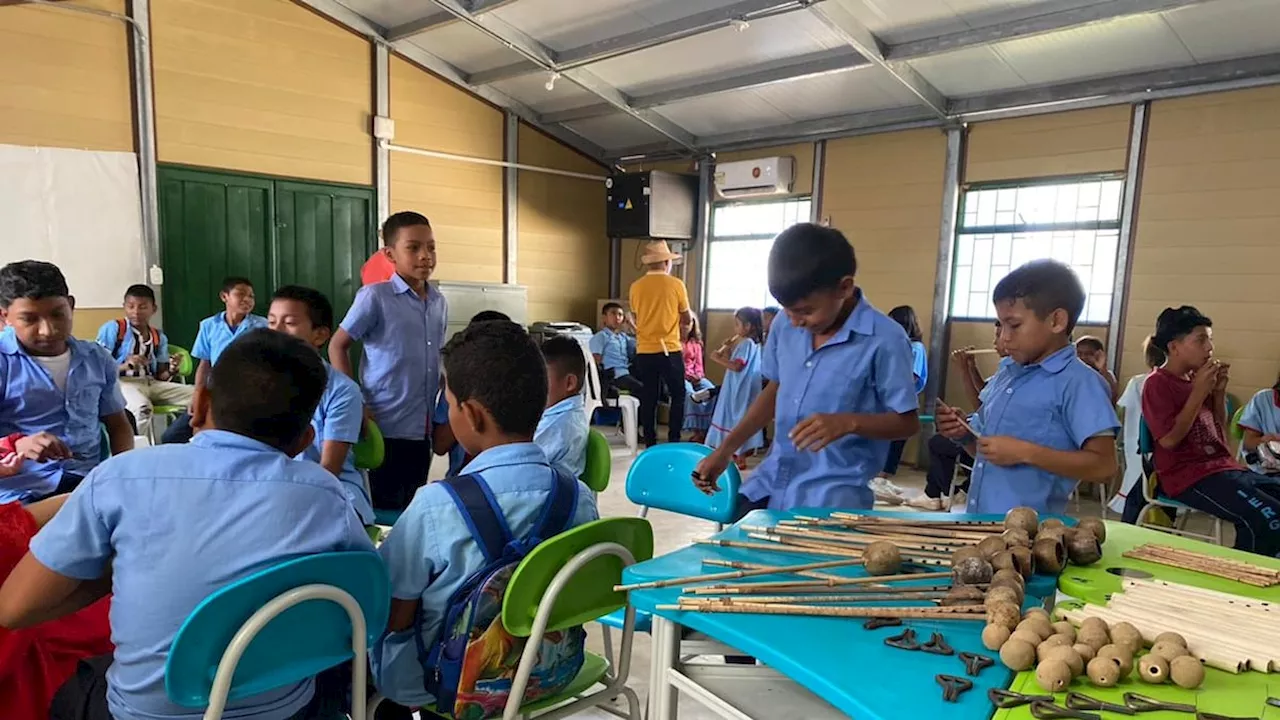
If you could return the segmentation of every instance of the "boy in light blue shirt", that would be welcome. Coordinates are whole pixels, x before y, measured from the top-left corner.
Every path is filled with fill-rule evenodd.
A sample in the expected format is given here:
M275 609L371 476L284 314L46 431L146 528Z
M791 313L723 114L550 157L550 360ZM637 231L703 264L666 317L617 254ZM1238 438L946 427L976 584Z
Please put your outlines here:
M547 375L540 351L528 334L516 323L497 321L470 325L450 340L443 352L451 426L459 441L474 458L462 472L479 476L501 508L512 537L521 539L533 529L555 482L555 472L543 452L532 440L547 397ZM373 677L379 691L395 702L410 706L426 706L435 700L424 688L424 671L417 652L419 642L429 649L435 642L451 597L463 583L486 565L482 552L444 484L434 483L419 490L379 550L390 571L393 599L387 631L370 652ZM593 493L577 482L578 497L572 527L598 518ZM415 637L415 616L420 615L421 639Z
M694 480L702 490L713 493L717 479L740 447L774 418L777 433L767 456L742 485L739 505L742 512L765 507L779 511L802 507L868 509L875 501L869 482L883 469L892 441L909 437L919 430L911 348L903 327L873 307L855 283L857 265L852 245L839 230L803 222L784 231L775 240L768 262L769 289L787 314L773 322L763 351L762 372L767 385L715 452L698 464Z
M401 511L427 479L431 460L432 412L440 385L440 356L447 320L447 303L438 290L428 284L437 262L434 233L427 218L415 212L399 212L389 217L382 227L383 250L396 266L390 281L363 286L330 343L329 357L333 367L354 378L349 352L354 341L364 343L359 378L369 413L377 423L385 442L384 464L369 473L374 508Z
M102 455L100 422L106 426L112 455L133 449L133 431L126 414L114 360L97 344L72 338L74 300L60 270L50 263L30 260L8 264L0 270L0 316L7 327L0 335L0 438L17 433L25 436L16 442L16 454L23 459L16 473L0 480L0 503L18 501L26 503L48 496L70 492L99 461Z
M116 457L96 468L31 542L30 549L0 589L0 624L17 629L63 615L112 593L111 622L115 653L106 675L106 699L89 697L90 716L132 720L199 720L204 711L175 705L165 693L165 663L175 634L199 602L226 585L284 561L323 552L374 550L338 480L314 463L292 459L312 442L310 418L327 384L327 371L314 349L296 339L262 329L248 334L227 348L193 399L192 423L202 431L189 443L150 448ZM283 720L304 716L315 691L314 678L229 702L225 716L252 720Z
M443 381L433 413L432 424L432 450L437 455L448 455L448 466L445 477L449 478L456 477L469 460L468 454L456 440L449 425L449 407ZM504 313L494 310L483 310L472 317L469 324L496 321L510 321L510 317Z
M636 395L641 391L642 385L630 372L630 363L636 349L634 336L625 331L629 328L634 331L622 306L614 302L609 302L602 307L602 328L589 340L589 349L602 372L601 376L604 383Z
M1079 359L1069 337L1085 305L1085 291L1072 269L1055 260L1037 260L1016 268L996 285L992 297L1000 322L1000 340L1010 356L983 389L981 408L970 417L967 428L957 410L939 402L936 414L937 432L959 443L975 458L966 509L971 513L1005 513L1012 508L1026 506L1043 513L1061 514L1078 482L1109 482L1117 471L1115 436L1120 425L1106 379Z
M342 487L365 527L374 525L375 517L362 477L355 467L353 446L359 441L363 422L363 399L358 385L350 378L325 363L328 380L323 395L312 417L313 441L299 457L318 463L340 480ZM293 285L276 289L268 314L268 328L300 339L319 351L329 339L334 320L332 305L323 293L311 288Z
M542 343L541 350L546 363L548 380L548 395L545 409L535 432L534 442L542 448L549 462L575 478L581 477L585 470L587 441L590 428L586 417L582 389L587 366L581 344L573 338L565 336L554 336Z

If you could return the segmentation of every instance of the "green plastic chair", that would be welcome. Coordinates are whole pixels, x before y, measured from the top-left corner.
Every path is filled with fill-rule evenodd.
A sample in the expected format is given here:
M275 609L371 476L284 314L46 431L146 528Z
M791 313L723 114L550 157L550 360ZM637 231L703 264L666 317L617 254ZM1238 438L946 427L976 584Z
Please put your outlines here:
M590 430L586 450L586 462L584 472L579 478L589 489L598 494L606 489L610 481L612 460L611 451L607 440L602 434L595 430Z
M621 581L623 568L653 557L653 530L646 520L639 518L609 518L585 524L550 539L533 550L516 569L505 594L502 612L502 623L513 636L540 639L546 633L583 624L624 607L627 614L617 663L612 669L603 657L588 652L581 671L561 694L519 706L542 642L527 642L511 687L511 699L502 716L508 720L574 700L558 710L557 715L581 711L607 702L622 694L627 699L630 718L639 720L642 716L636 692L627 687L635 622L635 608L627 604L627 594L613 590ZM584 694L595 684L604 684L603 689L591 694Z
M170 354L179 357L178 378L184 384L190 381L194 373L194 361L189 351L179 346L169 345ZM165 417L170 420L187 411L187 407L180 405L155 405L152 409L152 417ZM150 440L152 445L157 444L156 433L156 425L153 421L150 427Z
M385 460L385 443L384 438L376 423L371 420L366 420L363 424L360 438L352 448L354 464L358 470L367 471L379 468Z
M1234 413L1231 417L1228 429L1229 435L1238 443L1242 441L1244 432L1240 425L1240 421L1246 407L1241 405Z

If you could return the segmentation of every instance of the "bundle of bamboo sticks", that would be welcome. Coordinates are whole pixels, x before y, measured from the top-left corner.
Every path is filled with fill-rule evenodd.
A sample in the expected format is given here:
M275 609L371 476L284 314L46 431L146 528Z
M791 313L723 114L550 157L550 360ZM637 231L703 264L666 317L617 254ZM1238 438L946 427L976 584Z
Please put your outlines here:
M1280 570L1268 568L1240 561L1223 558L1165 545L1146 544L1124 552L1125 557L1216 576L1258 587L1271 587L1280 584Z
M1260 672L1280 670L1280 613L1267 604L1254 602L1232 595L1168 582L1130 579L1125 581L1123 592L1112 594L1106 606L1087 605L1079 610L1065 612L1064 617L1077 625L1088 617L1098 617L1110 623L1126 621L1136 626L1148 643L1162 632L1173 631L1184 636L1190 653L1210 666L1234 673L1249 669Z

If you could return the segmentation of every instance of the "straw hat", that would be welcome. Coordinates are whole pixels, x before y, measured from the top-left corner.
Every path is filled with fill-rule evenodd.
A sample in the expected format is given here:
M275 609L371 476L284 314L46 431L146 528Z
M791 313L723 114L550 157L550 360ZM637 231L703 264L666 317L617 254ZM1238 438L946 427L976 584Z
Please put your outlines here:
M641 264L646 264L658 263L666 261L676 261L681 259L681 255L672 252L667 242L662 240L653 240L645 243L641 260Z

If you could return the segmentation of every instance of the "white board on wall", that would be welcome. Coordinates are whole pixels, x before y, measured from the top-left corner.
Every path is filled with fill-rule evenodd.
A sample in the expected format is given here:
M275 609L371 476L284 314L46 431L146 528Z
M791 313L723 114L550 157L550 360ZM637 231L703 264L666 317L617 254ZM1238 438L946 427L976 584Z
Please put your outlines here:
M137 156L132 153L17 146L0 144L0 265L24 259L38 259L58 264L66 278L79 307L117 307L128 285L146 281Z

